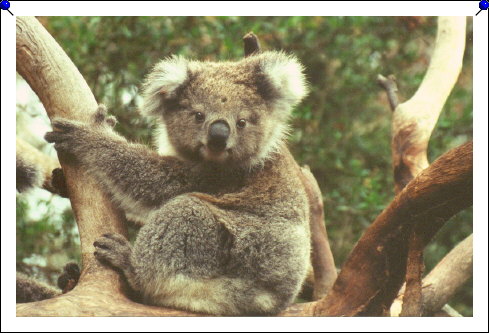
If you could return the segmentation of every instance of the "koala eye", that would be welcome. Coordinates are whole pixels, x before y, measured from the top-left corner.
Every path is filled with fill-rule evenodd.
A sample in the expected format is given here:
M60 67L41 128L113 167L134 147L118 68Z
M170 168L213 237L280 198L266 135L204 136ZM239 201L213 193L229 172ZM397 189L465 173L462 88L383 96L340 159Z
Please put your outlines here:
M205 117L203 113L199 112L198 111L195 115L195 118L198 123L200 123L204 121L205 119Z
M244 119L240 119L239 121L238 119L237 126L239 128L244 128L246 125L246 120Z

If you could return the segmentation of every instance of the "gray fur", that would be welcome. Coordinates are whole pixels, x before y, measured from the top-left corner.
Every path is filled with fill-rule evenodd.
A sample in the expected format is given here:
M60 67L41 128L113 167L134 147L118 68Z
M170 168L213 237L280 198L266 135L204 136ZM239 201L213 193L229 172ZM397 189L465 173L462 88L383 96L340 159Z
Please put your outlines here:
M306 275L310 253L307 197L299 176L300 170L283 141L291 108L307 93L301 66L295 58L278 52L268 52L236 62L217 63L189 61L182 58L171 58L158 64L146 80L144 112L160 118L169 149L176 156L162 156L140 145L129 143L100 121L100 110L93 126L63 119L53 120L54 132L47 133L46 138L59 152L71 155L106 188L127 215L142 225L133 247L122 235L106 234L94 243L97 258L122 271L131 287L143 297L146 303L220 315L259 315L276 314L290 304L299 292ZM207 145L208 128L215 121L225 121L231 129L225 150L219 153L209 152ZM196 121L196 111L205 114L205 121ZM246 127L235 126L240 119L246 119Z
M29 277L23 273L17 272L16 275L16 303L23 303L39 301L57 296L61 294L61 292L47 284Z
M16 155L16 188L18 192L25 192L30 189L41 186L43 182L43 176L42 172L39 167L28 161L20 154L18 152Z

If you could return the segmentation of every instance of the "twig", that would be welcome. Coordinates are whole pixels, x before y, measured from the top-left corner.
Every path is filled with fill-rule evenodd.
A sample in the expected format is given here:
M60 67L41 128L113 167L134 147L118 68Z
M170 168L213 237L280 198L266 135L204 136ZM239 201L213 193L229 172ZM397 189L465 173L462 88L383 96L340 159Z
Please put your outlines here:
M389 102L392 111L394 111L398 105L398 103L399 105L397 80L395 76L391 74L387 78L380 74L379 74L377 78L378 83L386 92Z

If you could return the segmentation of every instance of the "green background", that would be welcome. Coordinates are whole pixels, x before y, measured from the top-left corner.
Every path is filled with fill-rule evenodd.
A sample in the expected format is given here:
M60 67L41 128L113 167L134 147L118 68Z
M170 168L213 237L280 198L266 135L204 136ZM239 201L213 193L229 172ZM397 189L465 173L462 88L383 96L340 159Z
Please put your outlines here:
M41 21L70 57L83 75L99 102L106 104L119 121L116 129L132 140L150 144L153 125L137 114L138 92L142 79L159 59L175 54L201 60L230 60L243 58L242 36L249 31L256 32L264 50L284 50L295 54L305 66L312 93L294 110L292 122L293 130L289 140L291 149L299 163L309 165L322 190L325 208L325 219L336 264L340 267L362 233L394 196L390 146L391 113L385 94L376 83L377 74L395 74L398 80L401 101L408 99L420 84L429 63L436 34L436 17L131 17L39 17ZM79 242L72 214L69 209L60 214L49 210L49 200L17 195L17 268L53 282L62 263L48 260L47 264L34 264L26 258L49 256L61 252L64 258L79 260ZM444 108L429 144L429 157L431 162L446 151L472 138L472 19L468 17L467 42L462 73ZM426 271L430 270L448 251L472 232L472 209L456 215L438 234L425 251ZM450 303L462 315L472 315L472 280L470 280ZM35 220L27 217L26 211L39 205L45 208L45 213Z

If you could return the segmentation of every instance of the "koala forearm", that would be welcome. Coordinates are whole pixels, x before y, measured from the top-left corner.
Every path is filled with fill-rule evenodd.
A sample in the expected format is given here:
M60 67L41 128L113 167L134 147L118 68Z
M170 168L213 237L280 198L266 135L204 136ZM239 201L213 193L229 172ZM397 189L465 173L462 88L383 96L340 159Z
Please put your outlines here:
M82 164L86 167L119 203L128 214L141 214L140 207L156 207L179 194L190 191L195 184L192 180L192 164L173 157L163 157L151 151L143 145L129 144L108 138L101 140L95 138L92 144L88 144L87 150L80 154Z
M182 161L174 157L163 157L141 145L128 143L125 139L106 127L97 126L91 127L72 121L61 119L53 122L54 131L46 134L46 139L50 142L54 142L58 152L76 161L87 171L97 179L121 206L127 214L142 217L153 208L161 205L167 200L179 194L193 190L197 181L195 175L199 174L194 169L194 163Z

